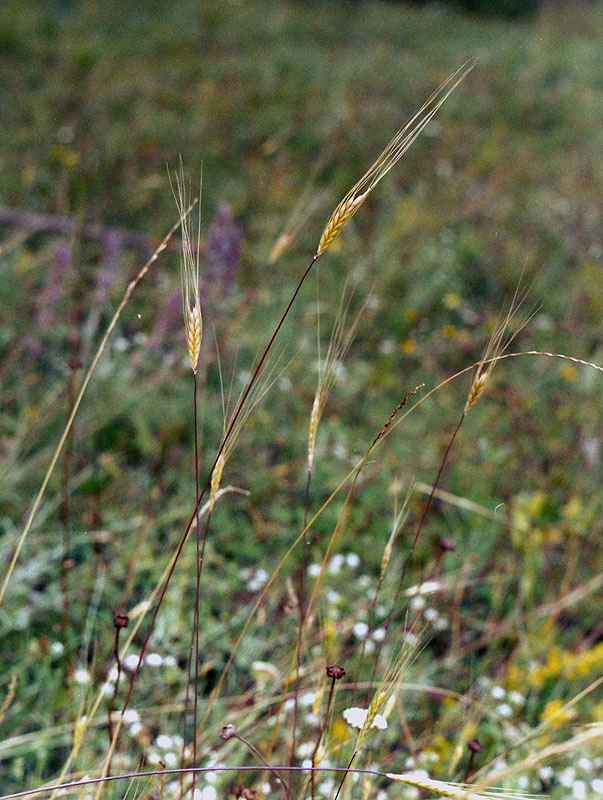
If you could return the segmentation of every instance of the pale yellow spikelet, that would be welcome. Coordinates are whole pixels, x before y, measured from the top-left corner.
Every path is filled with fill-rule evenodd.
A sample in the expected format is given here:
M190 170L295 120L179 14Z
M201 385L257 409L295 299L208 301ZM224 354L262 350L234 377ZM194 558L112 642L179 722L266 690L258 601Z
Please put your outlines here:
M312 409L310 419L308 442L308 471L312 470L315 448L316 438L321 412L320 392L318 390L315 395Z
M354 749L358 751L372 728L378 714L383 715L391 712L391 707L388 711L388 704L402 677L403 672L412 660L414 651L412 647L405 644L391 662L386 672L386 676L375 692L367 711L366 717L359 732Z
M517 335L527 323L531 317L530 315L520 323L512 334L506 335L509 325L520 307L530 288L521 289L521 282L516 289L508 310L496 326L489 340L479 364L473 376L463 413L466 414L471 407L480 399L491 376L497 361Z
M226 460L225 452L224 449L218 458L212 473L211 479L210 490L209 507L210 513L212 512L215 504L217 494L219 489Z
M411 495L414 490L414 484L410 485L401 509L394 512L394 519L391 532L385 547L382 559L380 574L380 582L384 578L391 556L395 540L407 515L408 503Z
M362 800L368 800L373 796L374 776L370 775L364 775L362 781L362 795L361 793Z
M274 264L289 247L291 243L291 237L288 231L283 231L277 238L268 258L268 264L270 265Z
M337 206L329 218L321 236L315 257L320 256L333 242L346 224L361 206L372 190L406 152L451 93L465 77L475 64L475 60L471 60L463 65L448 77L428 99L414 116L401 128L369 169Z
M441 798L457 798L461 800L525 800L532 796L521 792L505 792L501 790L488 791L465 784L457 784L444 781L431 779L422 771L403 773L402 774L388 773L387 777L393 780L433 794Z
M198 304L191 309L186 310L185 323L187 347L192 369L195 374L198 366L203 327L201 310Z
M199 214L196 230L196 235L192 234L187 212L189 191L184 176L183 166L180 162L180 171L176 175L176 190L172 189L180 215L182 236L181 281L184 323L187 349L193 373L197 373L203 329L202 315L200 301L199 256L201 247L200 235L201 223L201 202L199 202Z
M347 293L347 282L343 290L333 329L331 335L325 360L319 359L318 381L311 413L308 438L308 459L307 463L308 471L311 472L314 458L316 438L321 416L335 380L338 366L344 359L352 343L357 325L364 309L364 305L355 316L350 325L346 327L347 316L354 291Z

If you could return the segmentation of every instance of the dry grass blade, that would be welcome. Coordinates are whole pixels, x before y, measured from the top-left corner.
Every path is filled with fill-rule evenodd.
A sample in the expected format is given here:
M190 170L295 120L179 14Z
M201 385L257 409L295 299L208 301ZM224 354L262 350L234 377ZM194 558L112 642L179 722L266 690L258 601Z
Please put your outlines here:
M127 287L123 297L116 310L102 338L97 350L85 376L75 401L68 420L56 448L21 535L0 589L0 605L3 599L25 540L30 530L44 494L70 430L88 385L102 355L108 340L132 294L138 284L146 274L151 266L165 249L172 236L181 224L180 219L170 230L150 257ZM190 213L195 203L185 210L186 217Z
M475 65L476 61L472 59L461 66L442 83L408 122L401 128L369 169L346 195L333 212L324 229L320 239L316 255L319 256L329 247L339 234L344 226L360 207L374 188L411 146L448 97L462 81Z
M346 322L349 309L353 296L353 291L347 294L346 287L344 287L334 326L331 335L325 359L319 359L318 376L318 381L311 413L308 440L308 471L312 470L318 426L324 409L336 377L338 366L345 358L353 340L360 317L364 309L364 304L346 329Z
M263 399L283 373L287 366L277 372L281 354L277 353L264 363L249 395L247 404L242 412L237 418L231 433L217 458L210 480L210 510L213 510L216 494L219 488L226 463L236 445L249 416ZM223 414L223 423L224 437L233 417L229 411L230 401L230 392L228 398L222 396ZM240 402L241 394L235 406L236 409Z

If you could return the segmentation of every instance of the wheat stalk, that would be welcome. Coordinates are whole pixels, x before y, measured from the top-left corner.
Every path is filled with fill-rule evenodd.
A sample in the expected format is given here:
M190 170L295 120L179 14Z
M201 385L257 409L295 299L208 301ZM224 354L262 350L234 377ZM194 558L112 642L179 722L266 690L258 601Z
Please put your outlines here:
M461 66L442 83L415 114L396 134L370 168L345 196L329 218L320 238L316 256L320 256L333 242L346 224L362 205L372 190L397 162L411 146L448 97L461 82L475 65L476 61L472 59Z

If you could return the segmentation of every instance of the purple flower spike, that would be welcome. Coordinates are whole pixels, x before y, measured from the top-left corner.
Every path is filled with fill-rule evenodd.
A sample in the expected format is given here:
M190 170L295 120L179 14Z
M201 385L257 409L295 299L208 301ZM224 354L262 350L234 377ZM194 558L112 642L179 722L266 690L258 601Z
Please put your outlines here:
M235 279L241 255L242 229L235 221L230 208L226 203L221 203L212 223L207 242L205 280L208 289L211 293L225 298L229 294Z

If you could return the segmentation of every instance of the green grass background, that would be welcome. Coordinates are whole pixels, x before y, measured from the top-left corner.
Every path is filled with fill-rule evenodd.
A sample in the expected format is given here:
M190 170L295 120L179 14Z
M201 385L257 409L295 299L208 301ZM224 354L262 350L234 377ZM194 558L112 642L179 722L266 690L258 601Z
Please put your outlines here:
M305 441L316 378L318 308L324 348L346 277L356 286L355 307L369 299L352 348L331 396L319 434L311 507L317 508L370 443L402 396L421 381L429 387L479 358L497 315L525 270L538 311L512 347L559 352L602 363L601 210L603 15L600 5L551 3L534 18L514 23L459 14L443 7L370 2L36 2L7 0L0 9L0 191L2 206L60 216L159 238L177 217L165 167L176 168L180 156L193 179L203 169L203 230L206 235L221 204L228 204L244 238L232 290L225 295L206 287L201 412L202 463L209 468L223 427L216 341L226 385L240 383L313 252L329 212L405 121L447 75L472 56L479 62L417 143L373 194L307 283L282 336L281 376L266 403L252 415L224 478L252 494L220 503L212 523L202 598L203 691L210 690L256 595L245 583L255 569L271 571L300 529L303 515ZM601 378L595 371L532 356L503 363L464 426L441 487L505 515L505 523L440 502L429 517L407 585L412 585L435 564L438 536L457 544L440 569L472 584L461 600L461 637L452 651L448 634L434 634L414 667L413 679L487 696L491 682L524 690L530 671L547 662L552 648L570 658L597 646L601 612L592 582L601 572ZM70 481L69 650L75 666L87 667L98 685L112 653L112 615L119 605L129 558L134 564L126 601L129 609L145 597L162 570L190 514L192 425L182 326L165 311L179 286L177 251L172 250L155 265L126 310L76 420ZM7 563L66 419L69 357L88 365L95 343L147 247L118 250L101 304L94 295L107 244L4 224L0 265L0 558ZM0 790L16 791L57 775L91 690L65 679L64 655L54 651L61 634L62 478L57 469L0 611L1 697L17 674L15 697L3 717ZM321 599L321 616L343 619L339 651L351 653L349 626L364 618L393 516L394 499L411 478L430 483L465 400L469 378L461 378L427 402L390 438L364 473L339 548L362 559L354 573L329 578L341 600ZM264 609L282 624L252 629L225 687L232 702L253 684L251 662L276 659L283 670L295 632L282 577ZM154 651L185 659L192 616L193 552L188 548L151 640ZM408 721L424 749L440 747L435 774L445 778L461 723L421 696L409 701ZM146 675L134 705L144 711L150 738L178 727L179 715L166 709L182 695L183 673L177 667L156 679ZM528 703L512 722L518 732L539 723L548 702L570 699L593 678L567 669L539 686L529 684ZM312 210L294 247L271 267L266 258L313 172ZM86 737L76 769L92 771L107 747L105 730ZM318 561L341 508L339 500L319 519L309 557ZM488 759L505 749L505 731L486 722L479 730ZM595 720L602 707L588 694L565 724ZM149 747L133 736L114 766L132 767ZM554 613L539 613L574 587L590 587L578 601ZM395 557L399 567L419 508L416 496ZM58 289L49 294L62 246L70 264ZM531 790L564 791L534 778ZM380 763L400 767L390 752Z

